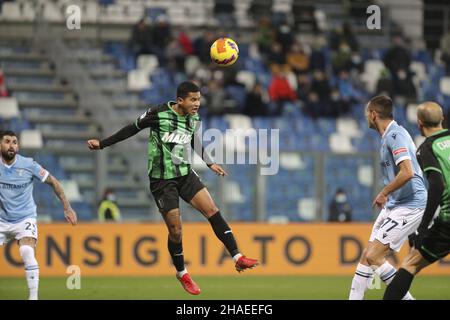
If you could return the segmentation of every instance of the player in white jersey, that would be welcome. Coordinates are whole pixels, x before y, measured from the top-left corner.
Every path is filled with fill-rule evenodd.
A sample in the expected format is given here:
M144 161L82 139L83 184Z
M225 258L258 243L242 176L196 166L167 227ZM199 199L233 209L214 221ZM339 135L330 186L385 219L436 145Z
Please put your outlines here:
M37 216L36 205L33 198L33 180L37 179L50 185L60 200L64 207L64 214L68 222L74 225L77 223L77 215L71 207L59 182L51 174L32 159L18 155L19 147L17 136L13 131L5 131L0 134L0 148L1 152L0 165L0 245L2 245L11 238L15 238L18 242L19 246L19 251L24 263L26 278L29 290L29 300L38 300L39 269L38 263L35 257L35 248L38 237L38 233L36 221Z
M364 298L365 292L371 284L374 274L376 274L388 285L396 274L396 270L385 258L391 250L400 251L401 247L410 234L414 232L421 221L426 204L427 193L422 172L416 158L416 149L413 141L408 132L393 120L393 102L388 96L378 96L371 99L366 108L366 117L370 128L376 130L381 136L381 147L380 151L381 165L384 187L374 200L373 205L378 207L381 211L374 224L367 247L363 252L356 270L352 283L349 299L354 300L360 300ZM413 299L409 291L402 299L409 300Z

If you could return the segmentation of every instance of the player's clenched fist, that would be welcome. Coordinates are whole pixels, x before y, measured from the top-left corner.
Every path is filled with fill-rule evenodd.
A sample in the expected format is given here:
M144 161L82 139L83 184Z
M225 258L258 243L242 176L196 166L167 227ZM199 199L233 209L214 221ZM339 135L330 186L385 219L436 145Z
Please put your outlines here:
M89 149L94 150L99 150L100 148L100 144L99 140L95 139L90 139L92 140L88 140L87 142Z

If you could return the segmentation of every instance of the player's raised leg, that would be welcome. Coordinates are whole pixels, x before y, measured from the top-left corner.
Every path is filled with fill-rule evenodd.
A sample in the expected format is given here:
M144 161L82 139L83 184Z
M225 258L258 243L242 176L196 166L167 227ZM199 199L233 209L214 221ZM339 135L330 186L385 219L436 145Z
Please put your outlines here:
M410 287L415 275L422 269L431 264L430 262L425 259L417 249L413 249L408 255L405 259L392 281L388 286L385 292L383 299L386 300L400 300L408 291Z
M206 187L197 192L190 202L192 206L203 214L209 221L217 237L224 245L230 254L234 261L236 270L240 272L246 269L253 268L258 265L258 261L255 259L251 259L241 254L240 250L239 250L234 236L231 229L219 211Z
M29 290L29 300L38 300L39 273L39 268L38 263L35 256L36 239L29 237L24 237L19 240L19 251L21 256L24 263L26 280Z
M192 280L185 267L184 260L182 240L182 226L180 214L178 207L162 214L167 227L169 232L168 239L168 249L172 259L174 265L177 271L177 277L186 291L191 294L196 295L200 294L201 291L198 285Z

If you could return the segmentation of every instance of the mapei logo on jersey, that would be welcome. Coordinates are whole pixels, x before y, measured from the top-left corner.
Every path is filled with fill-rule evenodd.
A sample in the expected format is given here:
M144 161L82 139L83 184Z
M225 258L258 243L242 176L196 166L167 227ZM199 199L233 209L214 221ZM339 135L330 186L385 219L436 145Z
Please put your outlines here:
M171 133L167 132L163 134L162 140L163 142L168 143L186 144L191 142L191 135L189 134L182 134L174 132Z
M402 153L406 153L409 151L405 148L400 148L398 149L397 149L393 151L393 155L395 156Z

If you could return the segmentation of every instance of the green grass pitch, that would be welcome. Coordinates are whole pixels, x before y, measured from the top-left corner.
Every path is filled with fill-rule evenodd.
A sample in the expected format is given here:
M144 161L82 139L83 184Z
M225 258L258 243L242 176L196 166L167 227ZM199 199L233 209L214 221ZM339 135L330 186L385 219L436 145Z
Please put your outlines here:
M198 296L192 296L184 292L176 277L81 277L81 290L70 290L66 288L66 278L54 277L41 277L39 294L41 299L71 300L76 299L133 299L162 300L195 299L234 300L238 299L263 300L269 299L282 300L339 299L343 300L347 299L352 278L348 276L247 276L243 275L231 276L192 276L202 289L202 293ZM414 281L411 291L416 299L450 299L450 277L442 276L418 276ZM0 278L0 300L11 299L27 299L27 290L25 278ZM385 288L384 283L380 289L367 290L366 299L381 299Z

